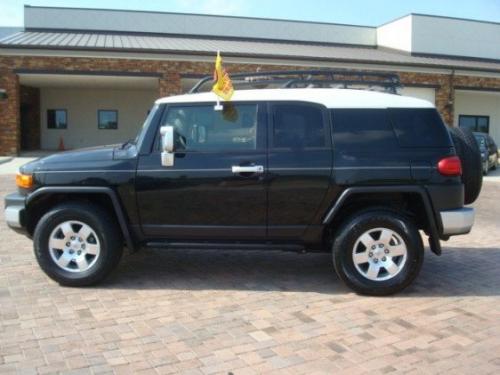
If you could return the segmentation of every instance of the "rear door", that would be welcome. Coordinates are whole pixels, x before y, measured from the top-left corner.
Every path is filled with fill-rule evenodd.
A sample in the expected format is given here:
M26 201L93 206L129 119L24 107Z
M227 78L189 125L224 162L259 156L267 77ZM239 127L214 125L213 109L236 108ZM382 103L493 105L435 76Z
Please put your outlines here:
M305 229L312 223L329 187L332 163L331 139L329 121L326 108L316 104L300 102L271 102L269 106L269 121L270 125L268 131L269 154L268 223L268 234L270 239L298 239L303 236Z
M263 239L266 235L267 198L264 173L267 169L265 114L261 103L246 103L224 104L224 111L214 111L214 103L171 105L164 111L159 125L173 125L176 139L174 165L170 167L163 167L161 163L158 126L155 145L151 153L139 157L136 184L138 206L143 234L147 236L181 240L188 239Z

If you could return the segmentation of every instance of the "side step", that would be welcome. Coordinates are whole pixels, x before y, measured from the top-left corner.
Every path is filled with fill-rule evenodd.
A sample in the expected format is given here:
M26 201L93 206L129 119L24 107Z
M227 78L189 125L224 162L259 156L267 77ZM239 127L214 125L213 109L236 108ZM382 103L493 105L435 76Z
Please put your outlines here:
M161 241L159 242L150 242L146 243L146 247L157 248L179 249L214 250L279 250L288 251L305 252L305 248L303 245L297 244L255 243L247 243L237 242L233 243L225 242L221 243L209 242L173 242Z

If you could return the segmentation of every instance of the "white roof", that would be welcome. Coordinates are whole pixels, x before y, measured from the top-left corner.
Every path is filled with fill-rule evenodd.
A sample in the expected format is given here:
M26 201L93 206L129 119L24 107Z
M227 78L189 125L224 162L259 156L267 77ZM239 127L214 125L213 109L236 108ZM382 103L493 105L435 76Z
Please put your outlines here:
M269 89L247 90L235 90L232 101L300 101L320 104L330 108L434 108L434 106L430 101L403 96L373 91L350 89L316 88L297 88L295 89ZM194 103L214 103L217 99L216 95L211 92L205 92L203 93L187 94L183 95L166 97L156 100L157 104L167 103L171 104Z

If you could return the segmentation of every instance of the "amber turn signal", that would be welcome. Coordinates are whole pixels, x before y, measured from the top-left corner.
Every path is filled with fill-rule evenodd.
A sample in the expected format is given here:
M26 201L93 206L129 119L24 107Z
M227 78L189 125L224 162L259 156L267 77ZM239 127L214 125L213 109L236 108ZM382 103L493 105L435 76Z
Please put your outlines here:
M16 184L18 187L28 189L32 187L33 185L33 179L32 175L26 175L21 173L17 173L16 178Z

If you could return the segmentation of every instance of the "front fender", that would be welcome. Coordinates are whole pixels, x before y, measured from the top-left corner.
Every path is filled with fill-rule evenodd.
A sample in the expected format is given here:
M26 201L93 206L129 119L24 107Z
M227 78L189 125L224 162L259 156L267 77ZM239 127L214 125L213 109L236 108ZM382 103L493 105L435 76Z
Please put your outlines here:
M127 223L126 217L117 195L115 191L108 187L87 187L89 186L81 187L76 186L74 187L63 187L51 186L49 187L42 187L29 194L26 198L26 206L29 207L29 204L44 195L49 194L83 194L103 194L109 197L116 215L118 219L119 225L128 248L132 251L136 251L136 247L130 233Z

